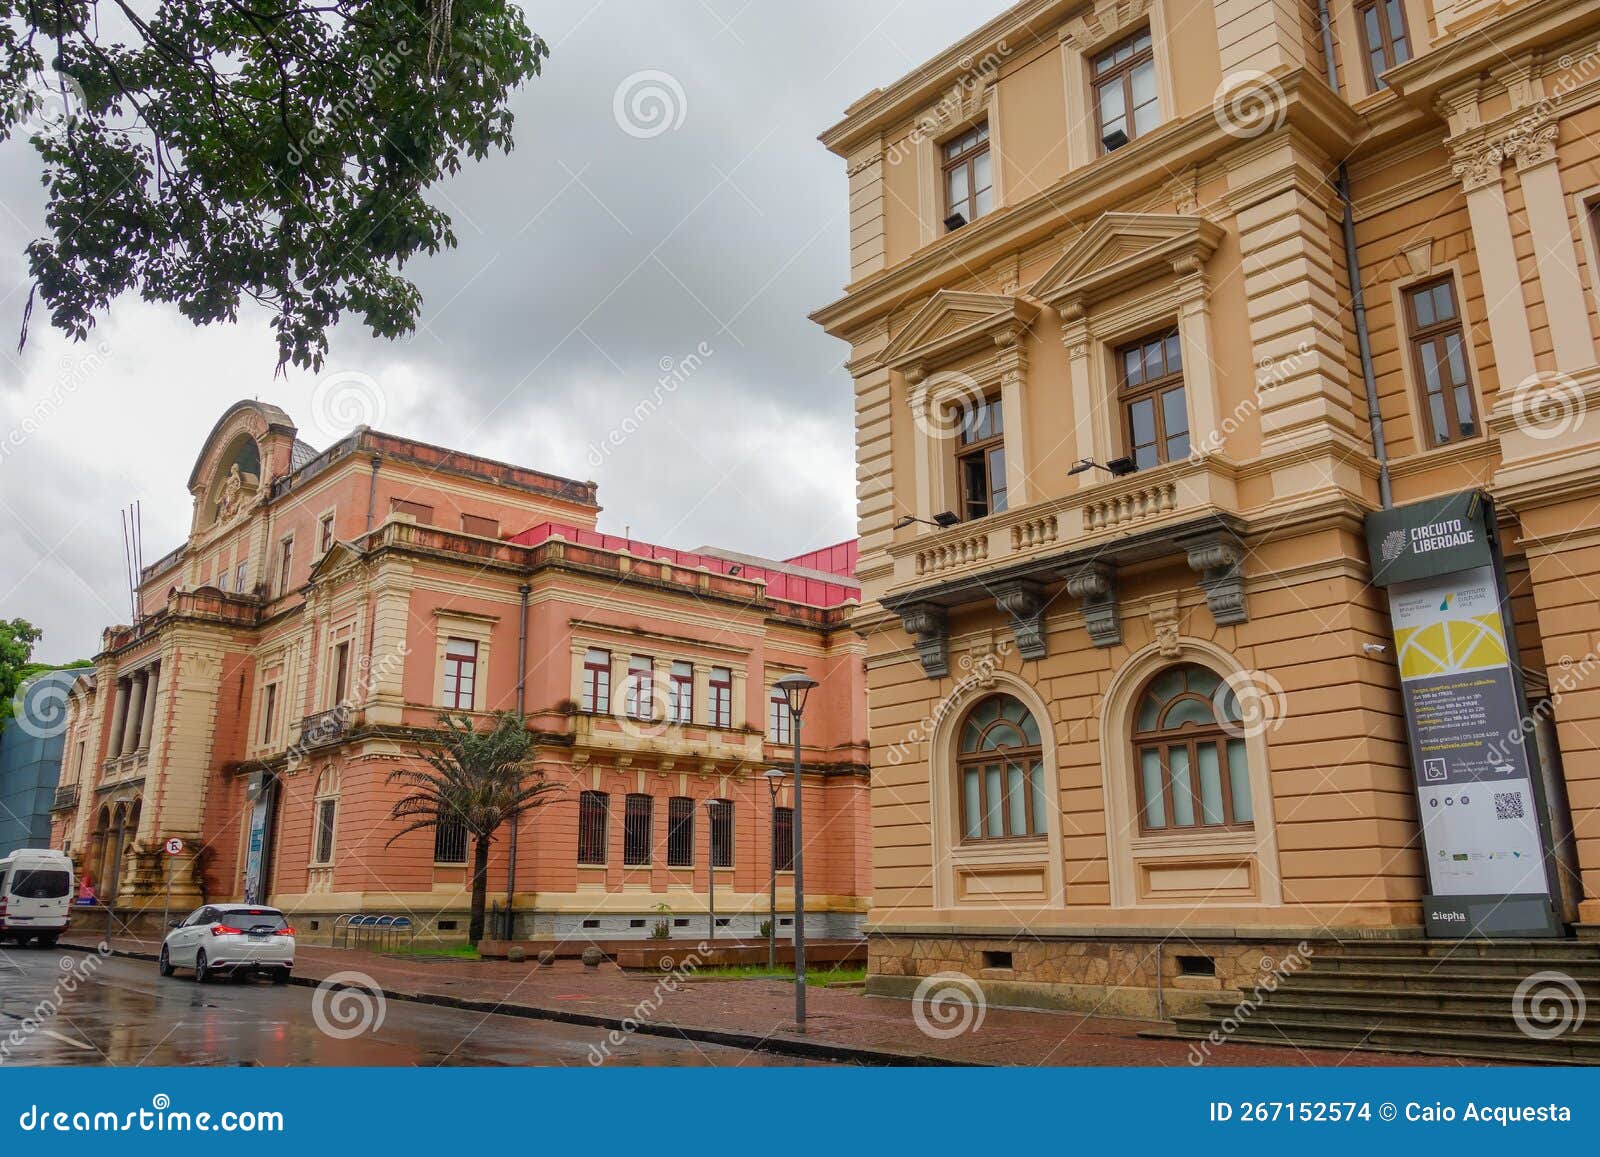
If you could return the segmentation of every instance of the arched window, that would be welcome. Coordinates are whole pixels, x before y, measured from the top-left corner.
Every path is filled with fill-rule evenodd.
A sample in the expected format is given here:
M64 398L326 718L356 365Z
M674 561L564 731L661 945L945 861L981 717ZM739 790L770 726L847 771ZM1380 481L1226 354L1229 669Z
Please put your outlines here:
M1240 714L1236 697L1218 675L1206 668L1191 664L1168 668L1150 680L1138 703L1133 736L1141 829L1146 833L1189 828L1247 828L1253 825L1252 795L1246 745L1238 726Z
M975 705L961 725L958 765L962 841L1036 838L1045 835L1049 807L1044 784L1040 732L1036 721L1020 701L1008 695L993 695Z

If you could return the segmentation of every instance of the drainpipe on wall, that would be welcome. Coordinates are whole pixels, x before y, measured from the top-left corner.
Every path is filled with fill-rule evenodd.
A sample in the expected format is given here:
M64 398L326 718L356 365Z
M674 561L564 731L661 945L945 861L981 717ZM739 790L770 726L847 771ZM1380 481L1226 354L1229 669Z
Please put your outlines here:
M1369 425L1375 457L1379 467L1379 493L1381 506L1386 509L1393 506L1389 464L1372 353L1355 229L1354 215L1347 164L1340 161L1335 185L1342 207L1342 230L1358 349L1367 404ZM1318 0L1318 13L1321 26L1327 84L1336 95L1339 91L1334 40L1327 0Z
M527 639L527 617L531 585L525 582L519 588L520 601L518 654L516 688L516 708L519 716L525 716L526 707L525 698ZM512 822L508 844L505 939L510 942L514 933L514 902L517 861L518 823L521 817L515 817Z

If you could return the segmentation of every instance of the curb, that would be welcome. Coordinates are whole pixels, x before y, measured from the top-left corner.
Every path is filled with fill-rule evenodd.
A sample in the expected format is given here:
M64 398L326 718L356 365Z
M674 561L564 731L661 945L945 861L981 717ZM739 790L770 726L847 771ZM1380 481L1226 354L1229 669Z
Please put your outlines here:
M632 1035L659 1036L811 1060L879 1067L991 1067L983 1062L955 1060L931 1055L826 1043L788 1035L770 1036L708 1027L644 1022L613 1016L430 993L412 993L380 986L379 991L386 999L452 1009L611 1030ZM159 958L156 952L112 948L109 955L154 963ZM317 988L324 982L295 973L288 982L293 986ZM58 949L88 953L97 952L98 947L61 940ZM341 984L334 987L341 989L358 987Z

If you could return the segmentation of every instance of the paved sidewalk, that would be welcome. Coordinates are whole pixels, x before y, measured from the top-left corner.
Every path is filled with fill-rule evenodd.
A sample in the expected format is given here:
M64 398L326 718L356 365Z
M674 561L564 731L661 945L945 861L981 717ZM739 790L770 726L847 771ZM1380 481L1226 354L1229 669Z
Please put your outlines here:
M909 1001L869 997L856 989L808 989L808 1032L794 1033L792 984L779 981L690 979L673 990L671 975L624 972L608 962L593 970L567 959L552 966L407 957L300 945L297 953L295 983L313 986L338 973L360 973L374 981L389 998L595 1026L597 1046L615 1029L684 1037L709 1043L763 1049L791 1056L877 1064L1063 1066L1189 1066L1191 1053L1188 1042L1142 1039L1136 1034L1159 1026L1152 1021L988 1008L979 1028L942 1040L920 1030ZM1206 1064L1222 1066L1446 1065L1458 1062L1438 1058L1239 1044L1213 1048ZM111 943L116 954L155 959L159 942L118 937ZM78 949L94 949L100 938L78 932L62 942Z

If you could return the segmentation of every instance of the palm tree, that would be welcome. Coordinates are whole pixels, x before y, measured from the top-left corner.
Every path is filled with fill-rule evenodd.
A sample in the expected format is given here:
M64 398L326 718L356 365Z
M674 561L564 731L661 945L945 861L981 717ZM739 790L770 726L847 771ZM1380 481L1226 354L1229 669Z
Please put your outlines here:
M491 729L479 731L469 716L440 714L441 727L430 731L415 753L428 767L402 767L389 774L389 782L400 782L413 790L393 806L392 818L409 822L390 838L388 844L411 832L450 823L460 824L474 841L469 941L475 945L485 934L489 852L496 832L505 824L546 803L563 788L549 781L528 759L534 741L520 713L506 711L495 714Z

